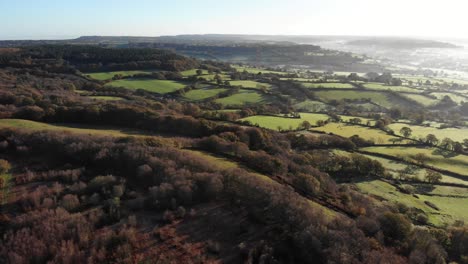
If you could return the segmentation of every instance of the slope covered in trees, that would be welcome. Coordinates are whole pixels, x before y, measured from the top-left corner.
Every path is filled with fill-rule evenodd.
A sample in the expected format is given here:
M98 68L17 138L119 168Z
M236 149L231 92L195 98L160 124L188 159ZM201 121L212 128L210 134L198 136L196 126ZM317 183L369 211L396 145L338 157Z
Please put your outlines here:
M444 227L430 225L423 221L424 214L413 208L377 199L346 183L352 179L373 179L387 177L388 173L381 163L359 154L337 155L336 150L353 151L373 143L356 136L346 138L330 134L286 132L282 133L231 121L257 113L278 113L292 106L287 102L248 106L236 112L218 112L220 106L208 101L197 104L179 100L183 93L210 82L203 79L203 70L183 80L190 84L181 91L165 96L144 91L103 86L105 82L86 78L78 72L63 69L110 69L112 64L130 66L129 58L136 60L137 68L149 61L160 61L162 66L175 59L181 68L161 68L178 76L176 71L197 67L220 72L231 68L221 63L202 62L154 49L108 49L97 47L42 46L25 48L5 60L0 71L0 114L6 125L10 119L21 119L68 127L115 127L134 132L115 134L110 129L95 133L55 129L41 130L40 126L10 127L0 129L1 212L0 217L0 262L13 263L218 263L443 263L449 261L466 261L467 228L460 223ZM292 96L314 96L308 89L289 81L282 82L272 73L258 74L244 72L231 75L272 83L271 90L253 88L274 98L283 98L276 88ZM123 101L95 101L89 95L119 96ZM221 82L217 84L235 94L238 89Z

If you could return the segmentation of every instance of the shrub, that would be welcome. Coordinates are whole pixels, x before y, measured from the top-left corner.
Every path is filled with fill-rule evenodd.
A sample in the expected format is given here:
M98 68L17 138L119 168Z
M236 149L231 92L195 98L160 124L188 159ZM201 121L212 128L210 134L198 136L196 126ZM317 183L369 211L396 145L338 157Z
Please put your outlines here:
M6 173L10 171L11 167L10 163L6 160L2 159L0 159L0 174L2 174Z

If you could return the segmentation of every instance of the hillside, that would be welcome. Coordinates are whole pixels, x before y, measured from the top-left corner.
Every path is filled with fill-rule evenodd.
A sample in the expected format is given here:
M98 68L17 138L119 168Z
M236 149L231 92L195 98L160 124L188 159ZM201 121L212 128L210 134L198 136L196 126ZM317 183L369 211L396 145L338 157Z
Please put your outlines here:
M468 104L461 100L453 101L450 96L435 97L430 93L453 94L465 99L466 84L459 80L455 90L453 83L420 81L386 72L360 74L353 72L316 71L275 67L287 60L315 63L316 56L304 53L322 51L319 47L310 45L258 45L208 47L203 45L179 46L171 51L143 41L124 48L87 45L39 45L25 46L0 54L0 262L13 263L358 263L462 263L467 259L468 231L465 205L468 198L468 140L467 129ZM356 59L349 54L321 55L324 63L345 68L347 63L338 58ZM270 66L260 67L249 64L259 48ZM195 50L201 54L210 52L217 60L200 60L183 56ZM250 54L240 63L229 56L234 50L236 54ZM82 42L100 40L93 38L80 38Z

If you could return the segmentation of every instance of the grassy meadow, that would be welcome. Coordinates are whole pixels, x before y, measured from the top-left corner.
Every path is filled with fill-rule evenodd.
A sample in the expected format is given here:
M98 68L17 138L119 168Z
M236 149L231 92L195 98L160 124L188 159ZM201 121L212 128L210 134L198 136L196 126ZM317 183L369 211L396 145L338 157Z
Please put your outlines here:
M241 119L241 121L248 121L254 125L258 125L261 127L270 129L274 130L278 130L278 128L285 129L291 129L289 128L295 129L299 127L304 121L307 121L313 125L319 120L323 121L328 120L329 116L324 114L300 113L301 118L291 118L276 116L265 116L261 115L253 116Z
M249 80L237 80L235 81L230 81L230 85L233 86L241 86L245 88L252 88L259 89L263 87L267 89L271 89L271 85L267 83L263 83Z
M399 135L399 130L400 131L402 127L409 127L412 131L411 138L425 138L428 134L432 134L436 136L440 140L446 137L459 142L463 142L463 140L468 138L468 127L458 128L446 128L442 129L434 127L429 126L425 126L413 125L401 123L393 123L387 126L396 132L395 133Z
M255 91L240 89L241 90L237 93L227 97L216 99L215 102L219 103L225 106L241 106L254 104L268 101L268 99L264 96L261 94Z
M468 181L468 155L458 155L435 148L421 147L403 147L393 146L391 147L367 147L362 149L362 150L370 152L408 159L415 162L414 158L416 154L425 154L427 158L426 164L430 166L436 167L444 170L456 173L467 176Z
M91 78L98 80L102 80L102 81L111 79L116 75L121 75L125 77L132 76L136 74L150 74L153 72L158 70L130 70L128 71L116 71L106 72L88 73L84 73L84 75L88 76Z
M327 88L331 89L335 88L342 89L351 89L355 88L352 84L346 83L334 83L330 82L324 83L309 83L303 82L301 83L304 87L309 88Z
M147 91L156 93L163 94L174 92L185 87L187 84L171 80L144 79L121 79L123 80L118 80L110 82L105 86L122 87L129 89L142 89Z
M184 98L191 101L198 101L210 98L215 96L219 94L220 93L227 91L229 89L223 88L204 88L202 89L197 89L191 90L183 95L183 99Z
M319 131L327 133L331 133L337 135L348 138L352 136L357 135L367 140L373 140L377 144L387 144L391 142L390 140L396 137L389 135L383 131L376 129L362 126L354 125L350 125L342 123L329 123L321 127L313 128L314 131Z

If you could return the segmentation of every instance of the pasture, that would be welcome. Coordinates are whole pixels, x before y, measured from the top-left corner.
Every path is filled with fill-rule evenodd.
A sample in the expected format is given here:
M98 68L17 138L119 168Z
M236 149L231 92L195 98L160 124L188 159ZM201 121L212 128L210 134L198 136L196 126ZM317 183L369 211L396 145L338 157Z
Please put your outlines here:
M262 115L252 116L245 118L239 120L242 121L249 121L251 124L260 126L261 127L274 130L278 130L280 127L282 131L283 130L296 129L305 121L309 121L308 122L313 125L319 120L326 121L330 116L323 114L300 113L301 118L292 118L276 116L266 116Z
M197 70L199 69L190 69L192 70L188 70L180 72L183 75L181 76L187 77L197 75ZM207 75L208 73L208 71L206 70L202 70L202 75Z
M84 73L84 75L97 80L102 80L102 81L111 79L116 75L121 75L125 77L132 76L136 74L150 74L158 70L131 70L129 71L118 71L104 72L88 73Z
M380 162L385 168L395 179L399 179L399 171L406 169L408 166L408 164L403 162L391 160L391 159L384 158L371 155L362 155L366 157ZM441 174L442 178L441 182L467 185L468 187L468 182L445 174ZM424 180L425 175L426 171L425 169L419 166L412 166L413 170L409 176L416 177L420 180Z
M468 197L449 197L454 193L466 193L466 189L453 187L445 188L436 187L431 191L417 193L417 197L410 194L406 194L401 192L394 186L386 182L378 180L371 181L365 181L354 184L365 193L375 196L380 197L386 201L391 202L396 202L404 204L408 206L420 209L428 216L428 222L438 226L442 226L445 224L451 224L457 220L468 221L468 211L465 209L468 202ZM434 204L441 210L438 211L424 203L426 201ZM432 195L434 194L439 194L436 196Z
M418 92L423 92L420 90L404 86L395 86L385 85L381 83L365 83L367 84L363 84L364 88L372 90L387 90L399 92L413 92L417 93Z
M144 79L121 79L123 80L118 80L110 82L105 86L122 87L135 90L138 89L142 89L147 91L156 93L163 94L174 92L185 87L187 84L171 80Z
M354 125L350 125L342 123L329 123L324 126L313 128L314 131L318 131L327 133L331 133L337 135L348 138L352 136L357 135L367 140L373 140L377 144L387 144L391 142L390 140L396 137L389 135L383 131L377 129Z
M151 135L146 132L136 130L108 127L103 127L73 124L51 124L27 120L19 119L0 119L0 128L8 128L23 129L37 131L64 131L66 132L83 134L105 136L124 137L131 136L140 136Z
M191 90L183 95L183 99L184 98L191 101L198 101L208 99L228 90L229 89L223 88L205 88L201 89L197 89Z
M352 119L358 118L362 120L362 124L367 124L369 122L371 126L374 126L376 121L374 119L362 117L354 116L339 115L342 121L346 122L350 122L351 118Z
M451 98L452 100L458 104L460 104L463 102L468 102L468 98L466 97L461 96L456 94L450 93L445 93L433 92L435 93L431 93L431 95L436 96L440 101L443 97L447 96Z
M302 85L307 88L314 88L318 89L322 88L327 89L334 89L332 88L341 89L351 89L355 88L352 84L346 83L327 82L325 83L313 83L301 82L301 86Z
M427 159L426 164L430 166L467 176L468 181L468 156L464 155L458 155L435 148L421 147L403 147L393 146L391 147L370 147L362 148L362 150L374 153L383 154L391 156L410 160L416 163L415 156L420 153L426 155Z
M428 134L432 134L436 136L440 140L446 137L458 142L463 142L463 140L468 138L468 127L458 128L446 128L442 129L430 126L426 127L426 126L413 125L402 123L393 123L387 126L396 132L396 134L400 135L399 131L400 131L402 127L409 127L412 131L412 135L409 137L418 139L421 138L425 138ZM438 122L437 125L441 125Z
M263 83L249 80L237 80L235 81L230 81L230 85L233 86L241 86L245 88L249 88L262 89L262 88L269 89L271 88L271 85L267 83Z
M427 107L432 106L438 103L440 101L423 95L415 94L400 94L403 96L411 100L416 102L421 105Z
M227 97L216 99L215 102L219 103L225 106L241 106L254 104L258 103L267 102L269 101L269 99L258 92L249 90L241 89L238 93L231 95Z
M363 91L352 90L348 91L335 91L329 90L331 91L318 91L314 94L324 101L328 102L332 100L347 100L345 99L354 100L368 100L379 105L383 107L390 108L394 106L396 102L389 96L385 92Z
M236 69L239 72L247 71L247 72L256 74L260 73L265 74L273 74L284 75L288 73L286 72L276 71L268 70L260 68L253 67L247 66L232 65L232 67Z
M311 100L304 100L306 101L299 102L293 105L295 109L299 110L297 111L314 112L321 111L325 111L329 106L323 103L323 102Z

